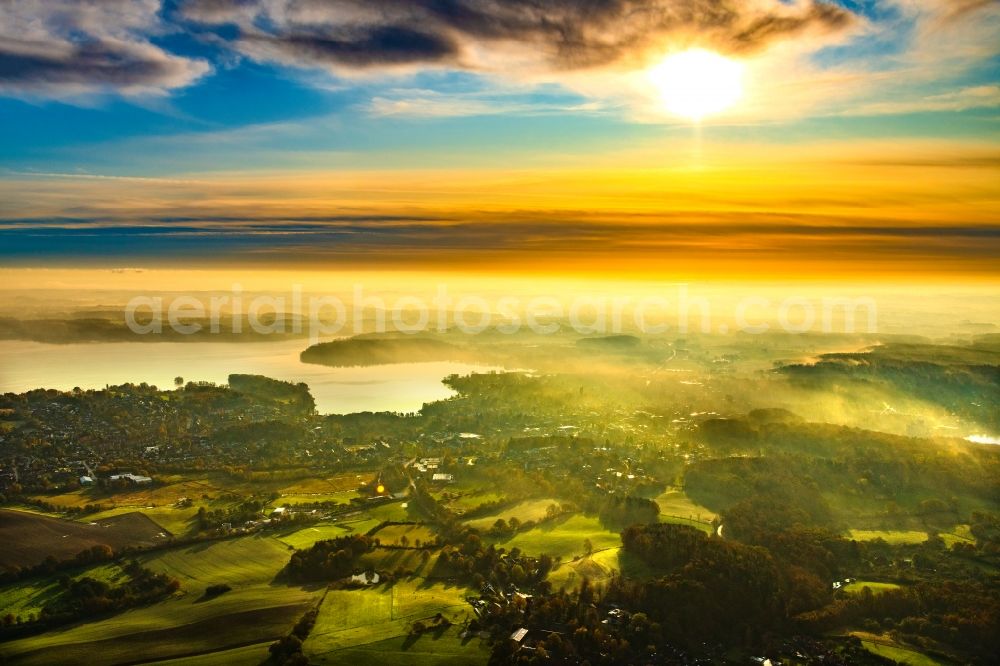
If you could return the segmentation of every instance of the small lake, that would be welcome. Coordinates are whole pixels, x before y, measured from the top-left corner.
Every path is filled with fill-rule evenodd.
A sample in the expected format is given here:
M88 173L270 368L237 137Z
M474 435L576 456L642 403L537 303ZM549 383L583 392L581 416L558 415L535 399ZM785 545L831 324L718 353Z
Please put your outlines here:
M231 373L259 374L277 379L308 384L320 413L348 413L364 411L416 412L424 403L447 398L455 394L440 382L450 374L484 373L498 368L450 362L419 363L349 368L336 368L300 363L298 354L309 345L307 340L296 341L237 343L90 343L55 345L23 341L0 341L0 392L22 392L36 388L71 389L99 389L108 385L145 382L163 389L173 389L175 377L180 376L186 381L207 381L225 385Z

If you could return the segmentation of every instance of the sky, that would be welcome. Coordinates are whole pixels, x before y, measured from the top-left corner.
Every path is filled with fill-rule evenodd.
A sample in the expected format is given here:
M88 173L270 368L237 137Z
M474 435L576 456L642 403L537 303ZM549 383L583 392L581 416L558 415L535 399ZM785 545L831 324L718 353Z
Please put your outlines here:
M820 276L858 281L886 275L996 280L1000 249L1000 0L0 0L0 269L155 268L285 270L403 269L754 278ZM685 84L673 82L675 55L695 52L725 62L739 81L726 105L696 118L676 113L723 83L712 69L682 67Z

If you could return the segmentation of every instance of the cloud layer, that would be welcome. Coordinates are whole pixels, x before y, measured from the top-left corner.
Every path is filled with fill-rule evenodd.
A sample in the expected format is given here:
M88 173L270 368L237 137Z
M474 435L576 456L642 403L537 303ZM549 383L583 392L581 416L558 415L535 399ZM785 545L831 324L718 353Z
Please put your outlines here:
M602 67L632 61L671 42L697 42L729 53L753 53L782 40L805 34L822 34L841 30L854 23L855 16L837 4L823 0L753 0L741 2L709 0L187 0L183 14L198 23L238 25L242 33L233 46L251 56L306 67L326 67L338 71L402 65L445 65L474 69L491 69L490 52L518 52L524 59L543 69L568 70Z

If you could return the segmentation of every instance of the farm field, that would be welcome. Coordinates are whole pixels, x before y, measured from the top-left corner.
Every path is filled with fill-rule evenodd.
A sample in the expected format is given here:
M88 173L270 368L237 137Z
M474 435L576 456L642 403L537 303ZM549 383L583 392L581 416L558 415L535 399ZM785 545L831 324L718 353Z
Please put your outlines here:
M38 564L50 555L59 560L71 558L81 551L100 545L106 545L116 550L129 545L149 546L164 542L168 537L161 527L141 514L133 512L90 523L83 523L19 511L0 510L0 542L5 543L5 547L0 554L0 567L24 567Z
M648 578L655 572L640 560L619 547L613 547L594 552L591 556L569 561L563 561L550 573L547 579L556 590L562 587L569 589L577 587L585 576L593 583L605 582L613 573L622 573L634 578Z
M341 537L355 532L348 523L321 523L276 536L279 541L296 549L307 549L319 541Z
M709 509L694 502L682 490L672 489L665 492L654 499L660 509L661 517L670 517L688 519L692 521L709 523L717 518L717 514Z
M535 500L528 500L486 516L467 521L468 526L484 531L488 530L500 518L508 522L513 516L523 523L529 520L536 521L545 517L548 507L553 504L559 506L561 502L555 499L537 499Z
M151 662L150 666L257 666L269 656L269 648L271 643L267 642L236 648L159 661Z
M441 633L428 633L418 638L398 637L367 644L354 648L345 648L312 658L318 663L334 665L341 664L355 666L384 666L388 664L396 666L471 666L486 664L489 658L489 646L478 637L461 637L461 628L453 626Z
M928 536L926 532L911 530L865 530L851 529L848 534L849 538L858 541L872 541L877 539L881 539L891 544L913 544L922 543L927 540Z
M189 585L208 585L216 583L227 583L236 587L251 583L270 582L289 560L289 548L275 538L257 535L197 544L147 555L140 558L142 564L151 569L177 578L186 590Z
M496 545L509 549L517 547L527 554L534 555L547 554L553 557L560 557L564 563L576 556L585 554L585 540L589 539L594 551L621 546L620 535L603 527L597 518L580 514L576 514L566 518L561 518L544 523L530 530L518 533L509 539L495 541Z
M39 614L45 604L54 599L60 591L59 576L54 575L48 577L10 584L0 587L0 607L3 615L9 614L26 620L29 616ZM109 582L113 582L125 574L117 564L104 564L73 573L72 579L88 577Z
M457 624L472 616L464 597L472 592L463 587L447 586L416 578L389 585L366 589L328 591L315 626L303 646L303 651L312 663L330 664L347 663L373 663L371 650L383 643L394 646L394 657L390 662L383 656L379 663L485 663L488 654L479 648L478 641L463 645L457 636L458 628L453 627L437 638L430 632L418 638L408 638L410 627L417 620L428 621L440 612Z
M437 537L434 531L425 525L417 524L403 524L401 525L388 525L380 529L371 536L379 540L382 545L411 546L416 546L418 541L421 544L433 543Z
M274 582L274 577L288 560L288 547L274 538L256 536L219 541L148 554L140 558L144 566L177 578L181 583L180 591L168 599L150 606L132 609L116 615L113 622L84 623L3 644L0 654L12 664L107 664L133 661L137 653L150 660L170 658L270 641L284 635L323 591L317 589L294 587ZM234 589L208 601L203 597L206 586L219 583L229 584Z
M900 588L898 584L891 583L867 581L860 580L849 584L843 587L842 590L850 594L858 594L866 587L876 594L883 592Z
M363 555L361 559L362 564L377 570L390 572L398 570L411 571L418 575L425 575L433 570L436 563L439 552L421 549L377 548L372 551ZM427 560L422 559L427 552Z
M864 632L853 632L854 635L860 638L865 649L875 654L908 666L944 666L944 663L920 652L894 644L887 636L878 636Z
M447 507L453 511L467 512L480 506L487 503L501 502L505 500L506 496L497 492L488 491L478 492L466 493L447 501Z
M405 502L393 502L389 503L367 508L365 513L378 521L411 522L416 522L420 520L420 516L416 512L411 510L409 504Z
M950 548L956 543L974 544L976 540L972 533L969 525L965 524L955 526L946 532L940 532L939 535L944 542L946 547Z
M353 490L336 491L321 493L295 493L283 494L277 499L270 502L268 506L272 507L329 502L333 502L339 504L349 504L351 500L359 496L357 492Z

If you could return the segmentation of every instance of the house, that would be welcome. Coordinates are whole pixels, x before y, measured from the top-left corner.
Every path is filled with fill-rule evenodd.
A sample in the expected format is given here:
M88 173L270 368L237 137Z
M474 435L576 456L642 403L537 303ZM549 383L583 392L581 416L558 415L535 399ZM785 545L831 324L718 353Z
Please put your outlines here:
M124 480L137 485L152 484L152 478L147 476L137 475L129 473L112 475L108 478L112 481Z
M84 475L79 478L79 483L82 485L93 485L94 481L92 477Z
M520 628L513 632L510 637L510 639L516 643L521 643L527 634L529 630L526 628Z
M432 482L439 482L450 483L454 481L454 477L452 474L442 473L435 473L432 477Z
M354 584L365 585L374 585L378 584L380 580L380 575L376 572L371 573L363 573L354 575L350 577L350 582Z

